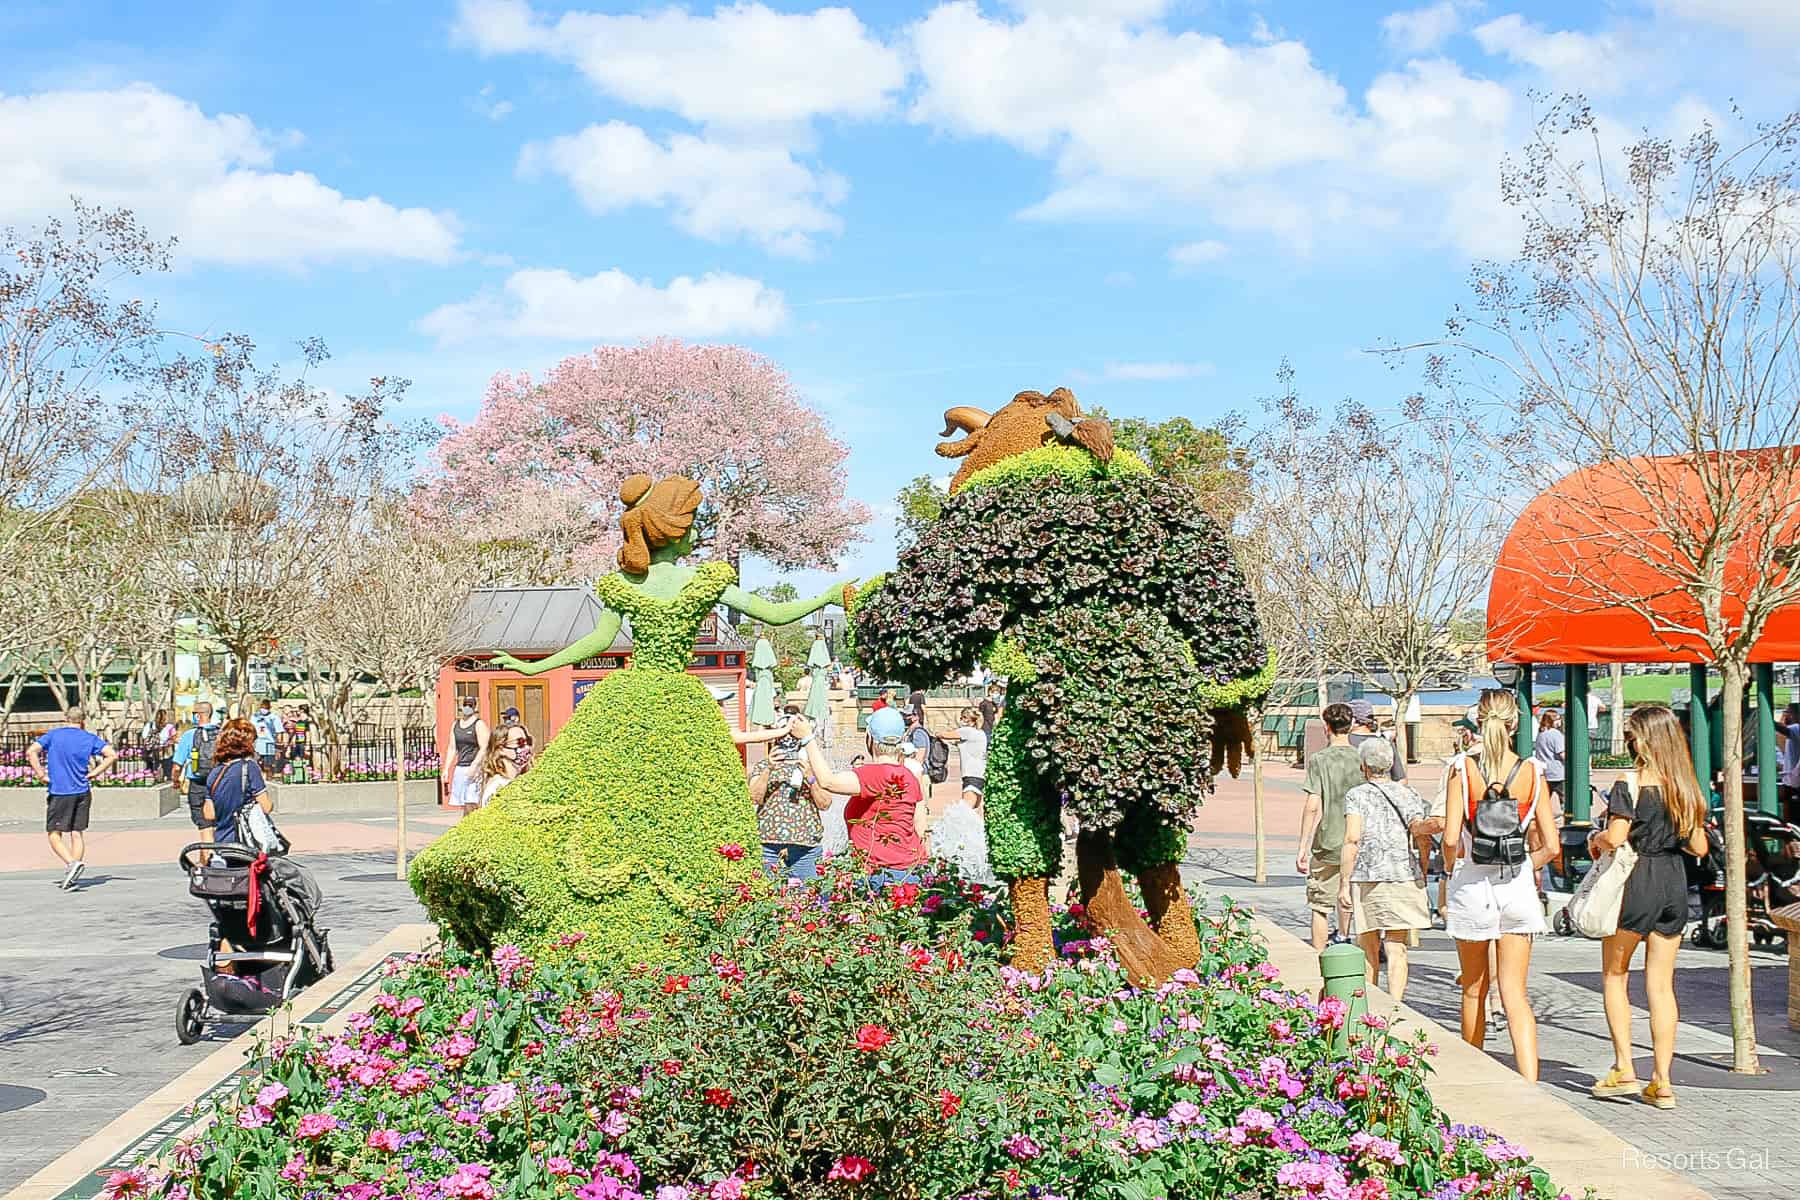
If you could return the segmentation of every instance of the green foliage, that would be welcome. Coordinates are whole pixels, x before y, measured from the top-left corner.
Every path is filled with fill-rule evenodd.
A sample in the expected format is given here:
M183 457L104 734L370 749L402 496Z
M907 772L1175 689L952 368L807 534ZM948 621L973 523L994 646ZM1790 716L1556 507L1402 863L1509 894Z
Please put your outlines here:
M856 590L846 606L846 620L841 646L841 653L844 660L862 668L868 667L858 653L857 618L867 601L881 591L887 580L887 573L881 573L871 577ZM875 607L879 608L884 601L877 601Z
M1102 463L1084 448L1058 443L1009 457L970 475L958 492L959 497L973 489L1000 487L1013 482L1051 477L1059 478L1076 487L1085 487L1097 481L1117 477L1148 474L1149 469L1143 461L1129 451L1119 451L1109 463Z
M947 492L930 475L921 475L913 479L896 494L896 502L899 512L897 530L897 543L903 548L915 542L940 515Z
M1241 708L1248 706L1260 706L1274 687L1277 675L1277 652L1271 647L1268 652L1266 665L1255 674L1224 683L1202 683L1200 692L1203 701L1210 709Z
M1210 787L1210 714L1197 702L1201 680L1181 636L1161 611L1144 608L1118 609L1102 603L1056 609L1023 623L1018 636L1037 667L1037 680L1010 698L1025 718L1026 747L1037 772L1060 794L1086 832L1115 827L1126 810L1141 808L1176 824L1188 820Z
M1015 457L973 477L946 505L941 519L885 579L880 603L857 605L858 656L878 676L926 687L970 670L998 635L1057 609L1100 604L1121 612L1143 608L1164 613L1174 629L1192 647L1199 681L1218 686L1256 673L1266 667L1267 651L1244 578L1235 564L1225 532L1203 509L1195 492L1179 483L1136 473L1090 474L1078 487L1058 465L1047 466L1052 473L1017 479L1003 474L1015 463L1034 458L1040 471L1049 464L1096 464L1090 455L1058 446ZM976 485L973 480L1012 479L1007 486Z
M1228 428L1196 426L1189 418L1177 416L1157 423L1138 418L1109 418L1117 447L1136 453L1156 474L1177 480L1197 490L1206 500L1208 510L1227 523L1248 505L1252 462L1247 448L1233 444ZM1095 417L1107 417L1103 410L1096 409Z
M993 645L982 657L983 663L994 672L1007 678L1010 683L1018 684L1029 683L1037 678L1037 669L1023 649L1013 637L1003 634L995 638Z
M635 643L633 666L600 679L527 773L501 791L493 804L466 817L415 860L411 883L429 913L464 946L484 948L508 941L540 949L567 935L586 934L580 950L619 965L677 958L698 914L724 883L757 881L755 822L741 764L717 704L701 683L685 672L697 623L736 574L727 563L705 563L673 599L658 601L614 575L599 581L601 599L631 618ZM733 844L751 849L739 861L724 858L718 847Z
M1060 811L1056 799L1046 792L1026 746L1026 730L1016 707L1010 703L1003 707L990 742L983 810L991 864L997 875L1009 879L1054 877L1061 869Z

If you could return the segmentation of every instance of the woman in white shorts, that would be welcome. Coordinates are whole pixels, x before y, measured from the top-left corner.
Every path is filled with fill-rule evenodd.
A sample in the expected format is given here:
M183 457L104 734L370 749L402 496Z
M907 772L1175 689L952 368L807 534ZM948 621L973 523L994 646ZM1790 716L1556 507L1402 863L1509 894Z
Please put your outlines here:
M1536 762L1516 756L1512 747L1520 716L1516 698L1508 691L1493 689L1483 692L1478 713L1482 747L1461 759L1446 797L1444 843L1446 856L1456 856L1448 884L1446 925L1459 950L1462 1033L1464 1040L1477 1048L1483 1047L1492 960L1519 1074L1534 1083L1538 1077L1536 1027L1526 988L1533 936L1545 932L1545 919L1536 888L1537 871L1556 851L1557 839L1547 787ZM1477 803L1491 782L1505 785L1508 796L1517 802L1521 825L1527 829L1528 860L1511 866L1473 863L1468 831Z

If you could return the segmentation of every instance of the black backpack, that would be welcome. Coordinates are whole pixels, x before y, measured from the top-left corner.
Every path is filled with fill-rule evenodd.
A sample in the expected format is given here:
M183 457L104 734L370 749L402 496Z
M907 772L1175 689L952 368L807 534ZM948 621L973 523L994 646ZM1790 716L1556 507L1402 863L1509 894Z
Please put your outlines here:
M948 777L948 766L950 751L949 744L945 740L931 735L926 760L927 774L932 783L943 783Z
M220 730L218 726L194 728L189 760L184 771L189 778L204 782L214 764L214 753Z
M1515 799L1510 796L1510 787L1524 760L1516 761L1503 784L1488 783L1484 792L1478 799L1469 826L1471 860L1478 865L1518 866L1528 860L1527 832L1535 809L1535 798L1524 818L1520 817ZM1468 763L1469 768L1478 770L1472 758Z

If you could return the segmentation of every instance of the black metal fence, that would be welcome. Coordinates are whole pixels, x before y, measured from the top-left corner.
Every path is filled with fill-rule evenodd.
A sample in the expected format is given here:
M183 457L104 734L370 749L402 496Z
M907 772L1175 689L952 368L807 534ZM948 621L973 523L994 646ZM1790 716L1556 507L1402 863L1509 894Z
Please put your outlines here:
M314 726L304 747L291 747L278 757L277 775L290 782L330 780L356 781L394 778L395 768L394 742L391 732L360 723L352 736L331 744ZM108 739L119 759L110 771L94 780L115 786L150 786L168 777L168 753L134 736ZM33 786L38 781L28 765L27 748L39 737L38 731L16 730L0 731L0 786ZM429 725L405 728L401 739L408 778L432 777L439 772L439 756L434 731Z

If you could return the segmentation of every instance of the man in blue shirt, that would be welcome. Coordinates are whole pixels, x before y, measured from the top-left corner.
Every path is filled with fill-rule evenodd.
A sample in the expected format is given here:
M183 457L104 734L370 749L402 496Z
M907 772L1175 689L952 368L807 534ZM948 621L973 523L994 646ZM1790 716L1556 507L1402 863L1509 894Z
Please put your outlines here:
M193 711L193 724L181 734L175 749L173 781L178 792L185 791L191 820L197 830L201 841L212 841L215 821L205 817L203 809L207 798L207 779L213 765L214 751L221 726L213 720L213 709L210 702L197 702Z
M256 732L255 753L264 772L272 772L278 769L278 757L286 730L281 718L273 709L270 700L263 699L254 718Z
M118 757L106 740L84 729L84 713L80 707L71 707L65 712L66 725L45 732L28 747L27 759L39 778L48 785L46 830L51 849L66 866L59 887L69 891L84 869L85 833L89 823L91 804L91 774L106 774Z

